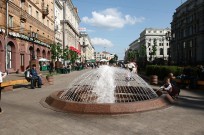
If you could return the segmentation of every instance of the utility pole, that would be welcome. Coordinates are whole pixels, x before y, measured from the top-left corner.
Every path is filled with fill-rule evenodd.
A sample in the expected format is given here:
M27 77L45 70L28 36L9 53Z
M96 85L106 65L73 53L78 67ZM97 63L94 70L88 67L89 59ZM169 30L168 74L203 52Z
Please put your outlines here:
M8 58L7 53L7 46L8 38L7 40L8 36L8 29L9 25L8 27L9 19L9 14L8 10L9 6L9 0L6 0L6 30L5 43L5 70L7 73L7 66L8 60L7 56Z
M65 16L66 10L66 1L63 1L63 51L64 53L65 45L65 24L66 14Z

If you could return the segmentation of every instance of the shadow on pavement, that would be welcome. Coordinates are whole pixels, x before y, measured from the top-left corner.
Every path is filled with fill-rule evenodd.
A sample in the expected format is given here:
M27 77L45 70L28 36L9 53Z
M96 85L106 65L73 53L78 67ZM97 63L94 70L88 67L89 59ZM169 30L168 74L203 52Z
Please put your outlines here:
M204 111L204 98L202 97L187 96L179 96L179 100L178 98L177 104L174 104L177 106L191 109L195 109L202 110Z

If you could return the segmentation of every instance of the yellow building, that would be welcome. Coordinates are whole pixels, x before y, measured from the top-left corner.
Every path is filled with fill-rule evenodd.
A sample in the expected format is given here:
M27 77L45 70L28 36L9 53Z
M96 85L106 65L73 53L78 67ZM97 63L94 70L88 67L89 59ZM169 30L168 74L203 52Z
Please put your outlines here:
M6 69L11 72L14 71L24 71L25 67L29 65L29 61L34 57L38 59L41 58L45 58L50 59L50 44L54 42L54 0L1 0L0 3L0 51L0 69L4 71ZM32 35L35 35L34 38L32 38ZM33 54L33 48L35 53ZM7 11L7 6L8 8L8 14ZM8 17L8 22L6 21ZM7 56L6 54L7 51ZM7 28L8 25L8 29ZM8 30L8 34L7 31Z

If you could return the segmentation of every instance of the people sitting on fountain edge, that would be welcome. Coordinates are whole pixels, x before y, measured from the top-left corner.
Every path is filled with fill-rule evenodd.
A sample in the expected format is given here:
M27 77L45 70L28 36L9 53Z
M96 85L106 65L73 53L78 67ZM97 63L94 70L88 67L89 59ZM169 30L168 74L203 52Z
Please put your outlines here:
M160 87L160 90L165 91L173 98L175 99L178 98L180 90L176 88L177 87L173 84L171 84L169 76L168 78L167 76L164 80L164 85Z
M42 82L41 78L40 77L37 72L36 67L35 63L34 65L33 63L32 68L30 71L31 81L31 88L34 89L36 84L35 81L36 83L36 79L37 81L38 88L41 88Z

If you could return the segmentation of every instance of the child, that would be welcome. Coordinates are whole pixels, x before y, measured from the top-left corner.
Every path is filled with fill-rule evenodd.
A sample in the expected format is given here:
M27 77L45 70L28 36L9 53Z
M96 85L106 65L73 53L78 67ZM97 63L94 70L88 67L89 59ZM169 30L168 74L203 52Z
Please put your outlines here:
M175 87L172 83L171 85L170 78L166 77L168 78L165 78L165 84L159 88L162 89L164 91L166 91L171 97L175 99L176 98L178 97L180 90L176 88L176 85Z
M165 78L164 82L165 81L164 85L159 88L161 89L163 89L161 90L166 91L170 94L172 91L172 86L170 82L170 78L166 77L168 78Z

